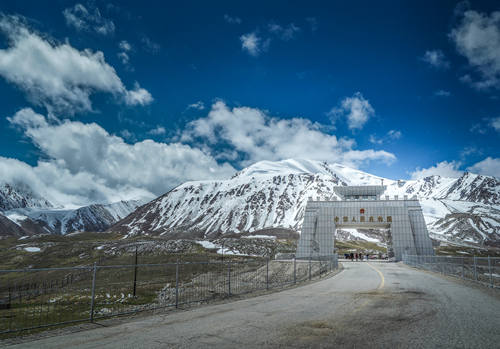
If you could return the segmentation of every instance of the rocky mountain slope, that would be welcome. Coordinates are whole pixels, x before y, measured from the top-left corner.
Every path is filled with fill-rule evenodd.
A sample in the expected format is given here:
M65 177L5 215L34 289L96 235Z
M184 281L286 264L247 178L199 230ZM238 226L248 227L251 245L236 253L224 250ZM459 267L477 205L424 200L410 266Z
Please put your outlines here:
M50 202L44 199L39 195L33 192L30 188L25 185L14 185L6 183L0 185L0 212L17 208L52 208L53 206Z
M0 188L0 236L18 236L47 233L56 234L64 234L76 231L103 231L133 211L144 202L138 200L117 202L112 204L96 204L75 209L60 209L50 202L46 200L25 185L2 184Z
M143 206L109 229L129 236L139 234L159 234L169 236L191 236L201 238L213 238L224 234L250 232L273 227L288 228L300 231L305 207L309 197L315 200L328 200L334 197L333 187L340 185L379 185L382 181L387 187L385 194L391 197L417 196L421 203L428 228L433 238L458 242L497 245L500 241L500 184L497 178L466 173L458 179L432 176L418 180L400 181L385 179L341 165L314 161L292 159L276 162L262 161L242 170L227 180L201 181L187 182Z

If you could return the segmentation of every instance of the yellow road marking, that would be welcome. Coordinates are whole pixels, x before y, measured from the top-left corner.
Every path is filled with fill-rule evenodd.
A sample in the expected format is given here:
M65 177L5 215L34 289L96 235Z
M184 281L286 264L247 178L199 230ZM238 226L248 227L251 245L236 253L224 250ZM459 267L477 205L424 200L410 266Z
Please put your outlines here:
M377 268L373 266L369 263L368 262L368 266L369 266L376 271L379 275L381 279L381 283L379 285L377 289L379 289L378 290L383 288L385 283L385 279L381 271Z

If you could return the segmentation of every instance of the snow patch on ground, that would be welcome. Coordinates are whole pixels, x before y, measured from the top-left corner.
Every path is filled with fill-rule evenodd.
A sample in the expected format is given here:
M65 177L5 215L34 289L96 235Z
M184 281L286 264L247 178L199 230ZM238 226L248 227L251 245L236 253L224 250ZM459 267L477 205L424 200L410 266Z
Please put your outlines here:
M28 252L40 252L41 250L40 248L36 247L25 247L24 250Z
M243 236L243 238L252 239L265 239L276 240L276 236L264 235L251 235L247 236Z

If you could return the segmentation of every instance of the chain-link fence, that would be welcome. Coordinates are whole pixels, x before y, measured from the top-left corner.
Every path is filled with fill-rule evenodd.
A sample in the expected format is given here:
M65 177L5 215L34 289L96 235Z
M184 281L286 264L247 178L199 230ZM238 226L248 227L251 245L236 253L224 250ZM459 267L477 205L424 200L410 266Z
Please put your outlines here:
M403 262L408 265L419 268L449 275L473 281L493 287L500 288L500 258L496 257L478 257L438 256L426 256L404 255Z
M0 337L21 331L38 330L45 327L58 326L72 323L93 321L97 319L149 310L163 309L188 304L193 304L245 294L259 290L274 289L322 277L339 267L337 255L318 258L280 260L258 259L197 262L182 262L158 264L97 265L78 267L10 270L0 270Z

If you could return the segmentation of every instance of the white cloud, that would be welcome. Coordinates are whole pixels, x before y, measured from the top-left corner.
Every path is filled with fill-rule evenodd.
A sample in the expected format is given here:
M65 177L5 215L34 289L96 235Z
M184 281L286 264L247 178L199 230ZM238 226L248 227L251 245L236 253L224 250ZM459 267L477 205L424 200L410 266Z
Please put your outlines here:
M187 106L187 109L191 109L204 110L205 108L205 106L203 102L202 101L198 101L196 102L191 104Z
M63 10L63 15L67 25L73 27L79 31L91 31L103 35L109 35L113 34L115 30L115 26L112 20L104 18L97 7L91 7L87 8L81 4L75 4L73 7Z
M122 40L118 45L120 49L120 51L117 55L120 60L127 70L132 71L134 70L132 66L130 64L130 55L129 55L132 49L132 47L130 43L125 40Z
M0 28L8 37L10 45L7 49L0 50L0 75L26 92L31 101L38 105L43 105L51 112L62 112L71 113L92 110L90 95L96 92L108 92L118 97L122 97L125 103L131 105L143 105L149 103L153 100L150 93L136 84L133 90L127 90L112 66L106 63L102 52L88 50L78 51L68 43L56 44L29 30L23 22L23 18L12 16L1 16L0 21Z
M153 41L149 38L147 36L143 36L141 39L142 45L143 43L143 48L151 53L156 54L160 51L161 47L159 44Z
M140 87L137 81L134 85L134 89L126 91L125 98L126 103L130 105L145 105L150 104L153 100L153 99L150 93L145 89Z
M303 158L343 163L347 165L357 167L373 160L382 161L389 164L397 158L393 154L385 151L363 150L354 150L355 140L343 138L339 139L334 135L323 132L323 126L303 118L282 119L269 116L261 110L247 107L241 107L230 109L222 100L213 104L208 116L192 121L184 132L181 139L185 141L201 140L207 149L212 149L213 156L217 158L224 158L233 160L238 157L235 153L239 154L243 166L262 160L280 160L290 158Z
M300 32L300 28L293 23L291 23L286 26L282 26L278 24L274 23L270 23L268 26L269 33L270 32L275 35L280 39L284 41L289 41L293 39L298 32Z
M384 143L383 139L380 139L378 138L374 135L370 135L369 138L369 142L373 144L377 144L379 145Z
M131 51L132 47L130 43L125 40L121 40L119 44L119 47L121 50L126 52Z
M389 138L394 139L399 139L403 136L402 135L401 131L395 130L389 130L387 134Z
M490 15L470 10L464 12L459 25L452 30L449 36L455 44L458 52L467 58L469 64L476 70L479 75L477 79L468 74L462 77L462 81L470 84L477 89L500 88L500 11L492 12Z
M449 91L443 90L438 90L434 92L434 95L438 97L447 97L451 96L451 93Z
M227 178L235 172L233 167L225 163L219 165L214 158L200 150L181 143L162 143L146 140L129 145L120 137L111 135L96 123L86 124L74 121L64 121L56 125L52 124L44 117L28 108L19 111L9 119L11 123L23 129L24 133L39 149L47 160L41 160L33 167L20 161L0 157L0 179L7 182L23 182L29 184L35 192L39 192L47 196L50 201L68 206L75 206L98 202L109 202L141 196L153 197L162 194L184 181L214 178Z
M244 34L240 36L241 46L242 44L242 50L245 51L252 56L256 57L262 52L267 50L269 46L270 40L264 40L260 37L254 32L250 33Z
M500 117L495 117L497 118L492 118L490 121L490 125L498 132L500 132Z
M399 139L403 136L402 135L401 131L397 130L389 130L385 136L381 138L378 138L374 135L370 135L369 138L369 142L373 144L377 144L380 145L386 142Z
M127 66L129 63L129 55L125 52L119 52L117 55L120 60L122 63L123 64Z
M464 172L459 170L460 163L453 161L449 162L445 161L442 161L431 167L422 169L423 168L418 168L410 174L412 179L419 179L434 175L438 175L444 177L459 178Z
M425 62L431 65L432 67L440 69L445 69L449 68L450 65L446 58L444 54L441 50L429 50L431 51L426 51L421 59Z
M500 158L487 157L483 160L467 168L468 171L479 174L483 175L492 176L500 178Z
M241 18L235 16L231 16L227 14L224 14L224 19L227 23L234 24L241 24L242 22Z
M166 133L166 129L163 127L158 125L157 127L148 131L148 134L155 135L164 135Z
M340 117L346 117L347 119L348 127L352 130L361 129L371 116L373 116L375 112L368 100L366 100L360 92L356 92L352 97L346 97L340 102L340 106L332 108L328 114L332 117L333 121Z

